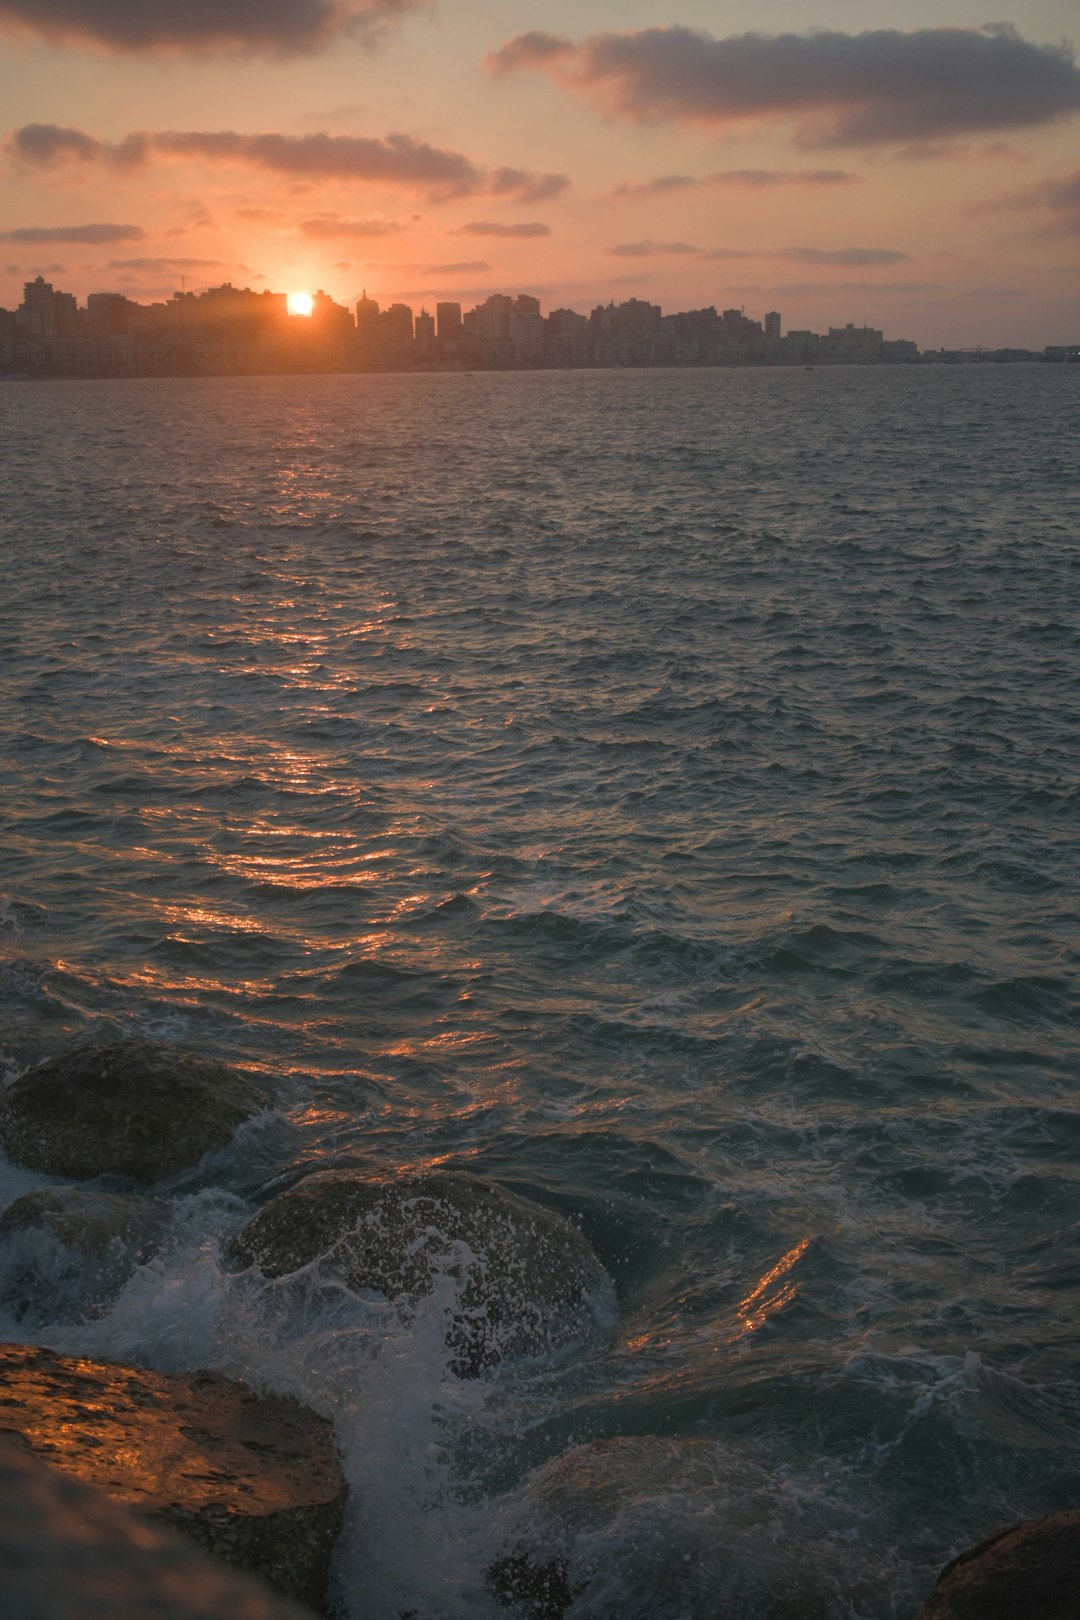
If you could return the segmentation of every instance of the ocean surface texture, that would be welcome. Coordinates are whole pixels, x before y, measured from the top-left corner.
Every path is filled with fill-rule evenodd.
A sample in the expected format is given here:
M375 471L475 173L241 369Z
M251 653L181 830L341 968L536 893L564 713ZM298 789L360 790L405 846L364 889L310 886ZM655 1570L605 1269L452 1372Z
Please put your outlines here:
M1080 1503L1080 1112L1077 1079L1080 367L234 379L4 385L0 391L3 711L0 1062L8 1076L81 1040L147 1035L225 1058L274 1084L279 1108L243 1129L230 1149L168 1187L169 1242L110 1305L94 1308L61 1253L40 1251L31 1306L0 1316L0 1335L170 1369L207 1366L303 1397L336 1419L355 1498L335 1580L356 1620L496 1620L486 1569L529 1534L566 1562L573 1620L908 1620L947 1557L1004 1522ZM454 1276L413 1310L313 1284L308 1299L223 1270L220 1248L271 1190L323 1166L466 1169L544 1204L581 1226L615 1285L589 1329L555 1355L458 1378L443 1341ZM43 1179L3 1163L0 1204Z

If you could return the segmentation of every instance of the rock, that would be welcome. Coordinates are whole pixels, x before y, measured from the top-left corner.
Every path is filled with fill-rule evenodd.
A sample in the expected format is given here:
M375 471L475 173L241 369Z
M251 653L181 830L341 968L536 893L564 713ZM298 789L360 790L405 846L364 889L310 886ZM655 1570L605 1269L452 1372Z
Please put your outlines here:
M430 1292L441 1269L456 1280L456 1293L447 1343L457 1357L454 1370L472 1374L509 1356L544 1354L594 1327L596 1303L610 1298L611 1282L586 1239L574 1226L549 1210L464 1172L440 1172L379 1182L352 1170L317 1172L271 1200L240 1233L228 1251L232 1262L278 1279L320 1260L352 1289L378 1292L390 1300L416 1302Z
M100 1492L45 1465L16 1443L0 1441L0 1567L3 1571L3 1620L306 1620L312 1620L309 1612L278 1598L264 1586L209 1559L178 1536L155 1528Z
M949 1563L940 1575L931 1596L915 1620L1075 1620L1080 1608L1080 1511L1065 1511L1012 1525L987 1538Z
M209 1151L224 1146L237 1126L260 1111L266 1104L255 1083L224 1065L183 1050L141 1039L102 1046L82 1046L21 1074L0 1096L0 1144L15 1162L41 1171L83 1180L111 1173L149 1184L193 1166Z
M102 1192L87 1188L55 1186L38 1189L21 1197L0 1214L0 1298L20 1317L47 1299L56 1315L73 1305L77 1311L104 1303L118 1294L136 1267L151 1258L159 1245L166 1218L164 1206L149 1198ZM42 1245L42 1235L53 1240L52 1251Z
M141 1516L169 1525L225 1561L258 1575L285 1596L322 1609L329 1558L341 1519L345 1490L329 1424L292 1400L258 1396L240 1384L211 1373L174 1376L60 1356L33 1346L0 1345L0 1430L15 1431L42 1460L132 1506Z
M494 1596L522 1620L560 1620L579 1600L582 1613L626 1616L628 1620L654 1614L678 1614L682 1620L823 1620L853 1611L871 1586L852 1546L853 1517L806 1492L793 1498L787 1477L773 1474L740 1448L710 1438L637 1436L594 1441L568 1451L534 1473L522 1487L504 1551L488 1568L488 1582Z

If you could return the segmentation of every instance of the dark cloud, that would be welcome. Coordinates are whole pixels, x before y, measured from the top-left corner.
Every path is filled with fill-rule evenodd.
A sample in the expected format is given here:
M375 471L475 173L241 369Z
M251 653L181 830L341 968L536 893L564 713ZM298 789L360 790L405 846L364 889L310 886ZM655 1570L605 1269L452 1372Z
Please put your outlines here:
M54 125L32 124L13 131L4 142L8 155L25 164L50 168L70 161L101 162L127 169L143 166L154 156L239 163L302 181L335 180L391 185L424 192L436 199L485 194L505 196L524 202L552 196L569 185L568 177L505 167L489 169L474 164L466 155L396 133L381 138L317 133L295 136L276 133L246 134L233 131L137 132L112 145L78 130Z
M407 227L398 222L379 218L349 219L333 214L329 214L302 221L299 227L302 234L315 239L328 240L345 237L352 238L367 238L383 236L400 232Z
M414 6L418 0L0 0L0 26L30 31L54 42L95 45L123 52L157 50L201 51L210 48L243 49L284 54L314 50L343 32L370 36L392 19Z
M981 205L978 212L1002 210L1040 211L1047 215L1041 233L1048 235L1080 235L1080 169L1069 175L1037 183L1022 190Z
M249 135L228 131L213 132L163 132L142 137L153 152L177 157L239 162L281 174L307 179L361 180L460 195L485 190L483 173L464 154L436 147L400 133L385 137L333 136L322 133L294 136L275 133Z
M115 270L134 271L162 274L198 269L215 269L227 267L224 260L185 257L138 257L134 258L108 260L107 268Z
M641 258L664 254L693 256L711 262L750 259L779 259L806 263L861 267L896 264L907 260L909 255L898 250L852 247L840 249L821 249L794 246L775 250L756 251L742 248L720 247L706 250L684 242L659 242L646 239L640 242L621 244L606 250L612 255L625 258Z
M627 197L652 197L701 188L727 188L754 191L771 189L777 187L810 188L857 183L860 177L848 171L835 169L789 170L742 169L712 172L703 176L669 175L642 182L624 182L615 188L615 195Z
M473 221L449 231L449 235L463 235L502 238L534 238L549 237L551 233L550 227L540 222L524 222L507 224L501 222Z
M625 258L641 258L659 255L700 255L702 250L694 245L679 241L655 241L648 239L641 241L616 245L606 250L613 256Z
M10 155L26 163L49 166L71 158L86 161L102 156L102 143L79 130L50 124L32 123L12 133L5 144Z
M103 223L92 223L83 225L51 227L24 227L0 233L0 241L37 244L50 243L74 243L98 245L118 242L144 240L146 233L137 226Z
M1044 124L1080 109L1080 75L1069 47L1028 43L1009 27L868 31L853 35L824 30L808 34L745 34L718 39L703 30L677 26L594 35L577 44L566 37L534 32L516 37L487 60L496 75L524 67L545 70L569 87L599 100L607 111L644 122L673 120L722 126L764 117L797 118L804 145L871 145L929 141L955 135Z
M548 200L562 193L570 184L569 177L560 173L534 175L519 169L503 166L494 171L485 189L496 195L516 195L520 202L539 202Z

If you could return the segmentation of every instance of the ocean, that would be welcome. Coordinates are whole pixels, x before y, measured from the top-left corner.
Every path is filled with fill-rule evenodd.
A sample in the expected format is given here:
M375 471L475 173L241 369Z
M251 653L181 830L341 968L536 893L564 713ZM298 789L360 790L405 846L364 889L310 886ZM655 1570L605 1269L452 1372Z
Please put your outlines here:
M0 390L3 719L0 1066L9 1077L81 1040L149 1036L213 1055L265 1078L278 1102L223 1153L168 1186L169 1241L104 1309L81 1301L78 1278L43 1252L33 1308L0 1312L0 1337L173 1370L206 1366L302 1397L334 1419L354 1495L334 1582L351 1620L496 1620L487 1568L528 1531L558 1550L582 1620L767 1620L782 1612L840 1620L909 1620L948 1557L1003 1523L1080 1502L1080 1103L1078 1099L1080 367L993 367L246 378L7 384ZM546 1205L582 1228L614 1284L590 1331L559 1354L459 1378L439 1332L451 1279L413 1311L341 1292L256 1291L221 1265L221 1246L274 1187L325 1166L465 1169ZM44 1179L0 1160L0 1205Z

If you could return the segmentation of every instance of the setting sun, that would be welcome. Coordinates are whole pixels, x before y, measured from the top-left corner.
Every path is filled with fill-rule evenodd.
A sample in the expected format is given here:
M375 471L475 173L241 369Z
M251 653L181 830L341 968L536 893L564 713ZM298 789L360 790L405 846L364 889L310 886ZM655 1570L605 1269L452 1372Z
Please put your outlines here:
M313 311L314 302L312 295L306 292L294 292L287 295L287 307L290 314L294 316L310 317Z

